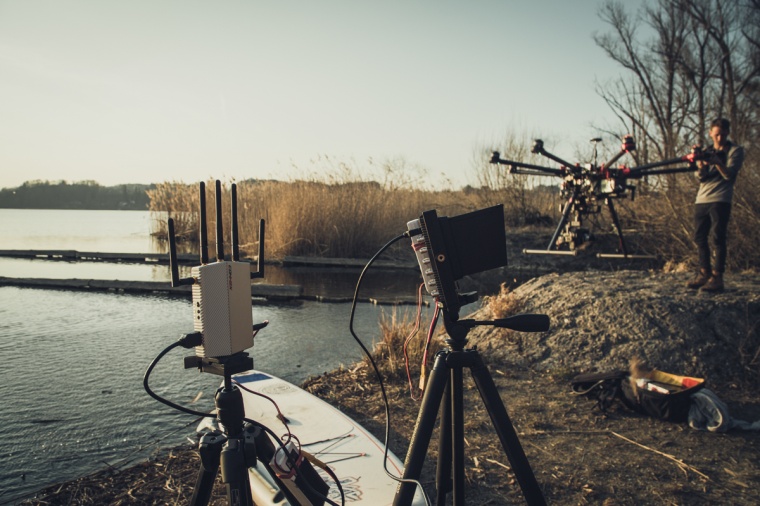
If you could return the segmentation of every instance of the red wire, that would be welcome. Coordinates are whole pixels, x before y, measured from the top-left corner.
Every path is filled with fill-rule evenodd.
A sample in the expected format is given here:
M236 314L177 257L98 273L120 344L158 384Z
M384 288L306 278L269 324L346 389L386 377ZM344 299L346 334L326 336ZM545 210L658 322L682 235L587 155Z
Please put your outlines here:
M290 431L287 419L281 411L279 407L275 401L271 398L265 395L248 388L243 385L237 381L233 379L233 383L244 390L250 393L264 398L273 404L278 414L278 419L282 422L285 427L287 431L287 437L288 439L284 441L286 443L292 439L294 439L297 443L300 452L300 441Z
M407 349L407 347L411 339L415 336L419 329L421 317L422 295L422 290L425 283L419 284L417 302L417 314L415 320L415 324L414 328L405 341L403 346L403 350L406 372L408 380L411 398L416 401L421 397L415 397L413 384L412 383L411 373L409 367L409 359Z
M433 334L439 317L440 311L440 307L436 298L436 307L434 313L429 329L426 342L425 349L423 356L423 365L427 366L428 358L428 353L432 339Z

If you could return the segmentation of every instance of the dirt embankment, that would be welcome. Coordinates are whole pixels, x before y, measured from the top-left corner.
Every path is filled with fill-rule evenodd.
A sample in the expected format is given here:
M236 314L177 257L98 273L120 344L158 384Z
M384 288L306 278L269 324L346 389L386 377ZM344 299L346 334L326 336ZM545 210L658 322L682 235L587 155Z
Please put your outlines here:
M562 505L591 504L634 505L659 503L693 505L731 504L760 505L760 433L735 431L724 434L709 433L630 412L617 403L606 413L599 412L591 400L571 395L568 381L576 373L626 368L631 357L638 356L664 371L706 378L708 387L727 403L732 416L749 421L760 420L760 402L757 398L760 364L760 274L729 274L725 293L710 295L685 289L689 274L657 271L582 272L550 274L529 281L514 291L523 313L545 313L553 321L549 332L532 334L482 327L470 332L470 345L477 345L489 367L536 478L549 504ZM45 491L33 504L186 504L189 499L198 462L191 449L184 448L170 458L162 457L125 471L86 478ZM522 494L473 382L465 375L465 457L468 505L523 504ZM313 378L305 383L306 389L335 404L383 439L385 415L376 378L366 366L358 365ZM391 449L403 458L413 430L419 403L411 400L403 373L386 379L391 406ZM434 433L422 480L429 492L434 489L437 437ZM486 305L468 318L487 320L496 317ZM215 504L224 504L224 493L217 487Z
M688 289L684 286L691 277L689 273L664 273L660 271L627 271L609 272L588 271L544 275L521 285L513 293L522 302L522 312L547 314L551 320L551 330L540 335L479 327L470 333L470 343L478 345L495 359L503 358L540 372L568 372L605 371L617 368L627 369L630 358L637 356L663 370L704 377L713 385L757 383L760 377L760 276L752 273L726 275L727 289L722 293L710 294Z

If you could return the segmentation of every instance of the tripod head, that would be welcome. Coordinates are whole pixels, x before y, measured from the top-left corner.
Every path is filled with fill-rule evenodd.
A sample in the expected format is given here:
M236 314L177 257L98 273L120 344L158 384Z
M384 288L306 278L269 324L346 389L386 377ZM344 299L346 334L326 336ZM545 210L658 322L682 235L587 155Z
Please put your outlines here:
M461 351L467 343L466 337L470 330L477 326L490 326L500 328L505 328L522 332L544 332L550 329L550 320L548 315L540 314L521 314L506 318L494 320L481 321L469 319L452 320L447 312L444 312L444 326L449 337L446 341L451 348L456 351Z

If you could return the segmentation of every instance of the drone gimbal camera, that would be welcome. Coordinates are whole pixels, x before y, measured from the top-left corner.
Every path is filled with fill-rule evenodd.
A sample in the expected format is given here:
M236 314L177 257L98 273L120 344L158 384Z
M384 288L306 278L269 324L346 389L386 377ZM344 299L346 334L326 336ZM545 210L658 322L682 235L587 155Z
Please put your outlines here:
M690 154L676 158L631 168L624 166L612 167L622 156L637 150L633 136L627 135L623 137L620 151L604 164L596 165L596 143L601 142L600 138L591 139L594 144L594 162L585 166L568 162L545 150L543 141L536 138L530 152L544 156L560 164L559 168L549 167L502 159L499 152L493 151L490 163L508 166L509 173L539 176L556 176L561 178L560 195L565 201L561 208L561 219L546 249L542 250L523 249L525 254L575 255L594 240L591 231L583 225L583 217L601 212L602 204L606 205L610 213L619 242L618 253L598 253L599 258L653 258L648 255L634 255L629 252L622 233L618 216L613 203L614 199L630 197L633 201L636 187L628 183L628 179L639 179L645 176L697 171L696 161L708 158L709 153L694 145ZM679 167L659 168L684 163L689 165Z

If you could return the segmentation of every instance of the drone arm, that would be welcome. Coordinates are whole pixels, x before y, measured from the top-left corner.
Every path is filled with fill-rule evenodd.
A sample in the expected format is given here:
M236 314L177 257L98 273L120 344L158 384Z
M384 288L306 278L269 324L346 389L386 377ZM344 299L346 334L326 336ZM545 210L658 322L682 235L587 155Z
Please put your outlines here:
M556 169L544 167L535 168L533 167L527 167L516 165L510 165L509 169L509 173L528 175L543 176L551 176L553 175L560 176L564 175L561 169Z
M661 166L662 164L650 164L645 166L630 168L626 177L635 179L650 175L658 175L685 172L694 172L698 169L695 164L691 164L688 166L684 167L664 168L656 170L648 170L653 167Z
M691 160L687 157L680 157L662 161L655 162L632 168L629 170L638 172L643 171L649 171L647 170L670 165L686 162L693 163L695 162Z
M490 163L496 164L507 165L510 167L510 172L521 174L536 175L553 175L560 176L564 175L564 171L560 169L542 166L507 160L500 158L499 152L493 152L493 154ZM519 170L521 169L527 169L525 170Z
M627 153L627 151L622 150L614 156L604 164L605 167L609 167L622 157L623 155Z
M636 150L636 145L634 140L631 135L625 135L622 140L621 150L611 159L603 166L609 167L619 159L625 154Z
M533 148L533 152L540 154L566 167L572 167L576 165L571 163L570 163L543 149L543 143L536 143Z

